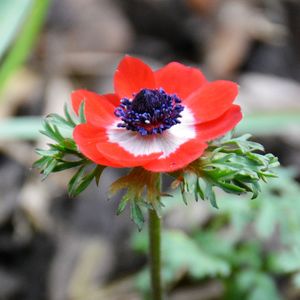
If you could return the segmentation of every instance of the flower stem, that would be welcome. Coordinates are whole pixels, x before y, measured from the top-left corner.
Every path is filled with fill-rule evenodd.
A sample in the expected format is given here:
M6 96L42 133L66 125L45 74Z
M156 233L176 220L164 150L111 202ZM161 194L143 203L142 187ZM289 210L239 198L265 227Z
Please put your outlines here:
M152 295L152 300L162 300L161 273L161 222L155 210L149 208L149 241L150 245L149 252L150 268Z

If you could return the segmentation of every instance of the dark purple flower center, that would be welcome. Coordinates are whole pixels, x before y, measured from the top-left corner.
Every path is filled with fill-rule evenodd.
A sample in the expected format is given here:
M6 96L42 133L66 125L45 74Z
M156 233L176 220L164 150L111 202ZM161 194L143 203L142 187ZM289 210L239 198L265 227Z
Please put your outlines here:
M161 88L159 89L143 89L134 96L133 101L126 98L121 99L121 103L115 110L115 115L122 120L117 126L133 131L137 131L143 136L154 134L159 134L177 124L180 123L179 117L183 117L179 114L185 109L181 104L180 106L181 100L174 94L168 94Z

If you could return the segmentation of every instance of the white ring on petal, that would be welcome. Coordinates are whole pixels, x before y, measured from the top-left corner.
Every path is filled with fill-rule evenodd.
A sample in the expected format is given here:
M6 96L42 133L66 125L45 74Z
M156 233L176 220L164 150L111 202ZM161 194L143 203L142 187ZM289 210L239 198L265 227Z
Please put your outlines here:
M107 132L109 142L116 143L125 150L135 156L149 155L153 153L158 153L163 152L159 159L165 158L176 151L181 145L196 137L196 130L194 124L194 119L192 111L186 107L181 113L182 117L180 119L181 123L173 126L170 129L166 130L161 134L156 134L145 136L141 136L139 133L122 128L117 127L117 125L120 121L115 122L112 126L108 127Z

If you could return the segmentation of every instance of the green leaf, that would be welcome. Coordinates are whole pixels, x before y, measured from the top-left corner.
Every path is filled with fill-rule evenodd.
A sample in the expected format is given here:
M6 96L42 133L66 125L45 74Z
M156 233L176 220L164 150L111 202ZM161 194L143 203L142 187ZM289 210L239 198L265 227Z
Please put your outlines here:
M256 153L255 153L250 152L246 153L246 156L251 160L259 164L260 165L264 165L262 166L267 167L269 162L269 158L265 155L258 154Z
M76 123L72 117L69 111L68 105L66 103L64 106L64 112L66 119L71 126L74 127L76 126Z
M269 168L274 168L280 166L280 164L277 157L276 158L273 154L269 153L265 155L269 160Z
M186 192L183 190L181 191L182 199L185 205L188 205L187 197L186 196Z
M83 176L84 176L84 166L81 166L78 171L75 173L71 179L68 184L68 192L71 197L72 197L76 194L76 190L81 181Z
M52 150L53 149L54 149L59 151L65 154L71 154L82 157L84 156L82 155L78 152L77 147L74 141L67 138L66 138L58 144L48 144Z
M43 156L45 157L42 157L38 160L34 162L33 167L33 168L44 169L47 164L48 166L48 164L51 159L51 158L47 156Z
M62 161L64 162L59 161L58 163L52 171L53 172L59 172L64 170L69 169L80 166L86 163L86 160L82 160L78 161L73 161L67 162L69 161Z
M91 172L86 174L84 168L86 166L82 166L69 182L69 186L68 188L70 196L74 197L78 195L82 192L88 187L95 177L95 174L100 171L98 171L97 167Z
M226 192L235 194L240 195L242 193L248 192L245 189L232 183L222 182L216 182L215 184L225 191Z
M145 220L141 209L139 205L137 204L135 200L132 200L131 203L131 215L130 213L131 218L133 221L137 226L139 231L141 231L142 228Z
M72 194L73 198L74 197L78 195L86 189L90 184L94 178L94 174L92 173L90 173L83 177L78 185L74 190Z
M242 180L238 179L233 180L234 185L239 186L239 187L244 189L247 192L253 193L251 192L253 192L252 187L253 186L248 186L250 185L246 183L248 182L244 182L243 179L244 178L240 179Z
M213 207L218 208L217 202L216 201L216 197L214 192L212 188L212 185L208 182L206 182L205 194L205 198L210 201L210 202Z
M264 147L261 144L247 140L252 136L249 134L244 134L242 136L230 139L221 140L222 148L221 146L222 151L227 152L233 152L237 154L246 154L247 152L254 151L264 151Z
M35 167L39 167L42 173L47 176L52 172L59 172L67 169L78 168L78 169L69 182L68 187L68 192L71 197L75 197L85 190L91 183L95 179L96 184L98 185L102 173L106 166L97 165L80 153L74 140L64 133L59 130L64 127L72 131L75 123L70 114L67 107L65 107L65 118L62 117L56 114L50 114L45 121L44 119L42 133L57 143L48 144L49 148L47 149L36 149L37 154L43 156L34 165ZM84 106L82 106L81 111L83 115Z
M50 158L48 163L43 171L43 179L46 179L56 166L58 162L57 161L57 160Z
M64 138L61 134L56 126L51 124L49 121L45 120L43 122L43 126L44 130L39 131L46 136L47 136L52 139L59 143L63 143L64 142Z
M200 183L200 179L198 178L196 178L196 188L195 192L196 196L196 200L197 200L197 196L198 194L203 201L205 199L204 192L202 188Z
M206 183L205 198L209 200L213 206L217 206L213 188L215 185L224 191L231 194L252 193L252 199L256 198L260 191L259 181L264 181L268 178L274 178L277 176L272 171L273 168L278 166L278 160L271 154L259 154L253 151L262 151L263 147L259 144L248 140L252 135L246 134L236 138L226 136L218 140L211 142L206 152L198 161L198 163L192 163L192 168L196 168L195 176L201 175L201 180ZM196 186L196 200L198 194Z
M154 209L156 212L159 218L161 218L163 215L163 209L165 206L163 202L159 199L155 199L157 200L152 203L151 202L150 209Z
M226 164L227 163L221 164L214 164L214 163L202 169L204 170L207 175L208 173L210 177L216 180L222 180L222 181L233 178L239 171L238 169Z
M99 184L100 178L103 172L106 167L101 165L97 165L96 168L95 167L93 174L94 172L94 176L96 183L97 187Z
M252 192L253 194L251 199L256 199L261 191L261 189L259 183L260 182L253 182L251 183L252 187Z
M57 114L52 113L47 116L47 119L51 121L51 123L57 125L59 127L63 127L71 129L75 128L74 127L73 123L71 123L67 120L64 119L64 118Z
M80 123L86 123L85 112L85 103L86 102L82 101L79 108L79 115Z
M55 149L47 149L49 150L40 149L36 148L38 149L35 149L35 152L41 156L48 156L50 157L60 154L60 151L59 151Z
M118 206L117 213L117 215L120 215L125 209L130 199L128 197L124 196L121 200Z

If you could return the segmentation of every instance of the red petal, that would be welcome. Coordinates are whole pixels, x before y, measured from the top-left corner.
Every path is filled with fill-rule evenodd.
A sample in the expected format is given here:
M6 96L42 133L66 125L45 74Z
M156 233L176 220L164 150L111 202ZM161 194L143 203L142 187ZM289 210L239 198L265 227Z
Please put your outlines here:
M108 142L106 143L102 143L97 145L97 148L100 153L110 161L117 163L124 166L125 167L131 167L140 166L158 158L161 154L162 153L155 153L148 155L143 155L135 156L127 151L121 147L116 143L112 143Z
M240 106L236 105L232 105L230 109L227 111L220 117L212 121L211 121L196 125L196 130L197 128L198 135L201 140L207 141L215 139L225 134L234 128L242 118L241 109L240 111Z
M100 103L104 101L107 101L110 105L111 106L115 107L119 106L120 102L120 98L115 94L110 94L100 95L96 93L86 90L77 90L72 92L71 96L72 106L74 111L78 116L80 106L82 102L83 101L87 101L85 102L91 101L94 103L98 102Z
M117 119L114 114L115 106L110 102L108 98L103 95L99 95L94 93L89 92L89 94L86 94L85 105L85 114L87 122L88 123L92 124L93 126L101 128L111 124Z
M199 140L197 138L188 141L180 146L177 151L171 154L167 157L163 159L157 159L147 164L143 165L144 169L154 172L172 172L182 168L186 166L193 161L199 158L206 148L208 146L204 142Z
M185 66L185 65L176 62L172 62L154 73L156 84L158 88L162 87L166 92L172 94L176 94L179 98L184 99L196 90L200 88L206 81L204 76L201 71L195 68Z
M114 94L104 94L106 95L102 95L115 107L116 107L120 105L120 97L119 99L118 95Z
M118 163L111 162L104 157L102 155L97 149L96 145L103 142L107 140L106 134L104 129L96 128L88 124L81 124L76 126L73 133L73 137L81 152L83 154L88 158L97 164L99 164L114 167L120 167Z
M197 91L191 95L184 101L184 105L187 105L193 112L195 119L197 123L206 122L212 120L221 116L224 112L228 110L237 96L238 92L238 86L236 83L229 81L215 81L206 84L201 88Z
M155 82L153 73L150 67L144 63L140 60L129 56L125 56L120 63L115 73L114 80L115 92L122 98L126 97L131 98L133 94L139 92L141 89L146 88L155 89Z

